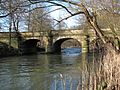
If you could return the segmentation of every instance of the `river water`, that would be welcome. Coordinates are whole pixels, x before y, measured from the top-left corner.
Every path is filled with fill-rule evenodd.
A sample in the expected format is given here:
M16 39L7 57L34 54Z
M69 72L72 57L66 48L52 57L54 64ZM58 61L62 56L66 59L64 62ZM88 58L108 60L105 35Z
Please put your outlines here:
M69 48L67 49L62 50L62 54L57 55L59 54L54 55L50 54L51 55L41 54L26 56L21 56L11 57L1 58L0 61L0 90L76 90L78 86L79 82L81 78L81 73L79 67L83 64L81 63L83 59L81 52L81 49L71 48L71 49Z

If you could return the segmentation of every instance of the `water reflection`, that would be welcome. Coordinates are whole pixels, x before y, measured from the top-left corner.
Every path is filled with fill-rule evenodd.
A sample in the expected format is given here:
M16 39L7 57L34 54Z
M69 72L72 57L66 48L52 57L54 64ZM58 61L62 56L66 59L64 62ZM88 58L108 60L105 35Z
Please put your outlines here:
M54 75L54 78L51 85L51 90L76 90L77 89L78 81L79 78L74 78L68 74L63 74L59 73L59 74Z
M63 55L74 56L82 54L81 53L81 48L78 48L74 47L72 48L68 48L62 49L62 53Z
M0 90L76 90L78 83L80 79L80 72L78 66L82 65L81 64L82 58L81 60L81 55L77 54L78 55L68 55L63 54L59 55L45 55L37 54L39 55L26 56L16 57L2 58L0 61Z

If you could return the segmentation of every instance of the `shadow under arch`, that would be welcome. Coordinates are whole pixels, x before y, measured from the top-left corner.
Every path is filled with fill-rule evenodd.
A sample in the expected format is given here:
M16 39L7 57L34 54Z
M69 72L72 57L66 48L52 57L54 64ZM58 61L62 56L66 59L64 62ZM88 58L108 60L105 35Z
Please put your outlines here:
M37 39L27 39L29 40L25 40L23 43L23 49L22 47L23 51L22 50L23 54L28 54L37 53L37 43L41 41Z
M79 43L80 48L81 47L81 43L77 40L73 38L64 38L57 40L53 45L53 52L56 53L61 53L61 46L63 42L71 39L74 40Z

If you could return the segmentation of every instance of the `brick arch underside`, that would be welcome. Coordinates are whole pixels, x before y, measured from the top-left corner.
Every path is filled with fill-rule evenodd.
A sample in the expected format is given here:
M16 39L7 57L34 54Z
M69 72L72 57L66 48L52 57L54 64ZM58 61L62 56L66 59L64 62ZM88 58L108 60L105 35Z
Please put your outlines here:
M61 46L64 41L72 39L78 42L81 47L81 43L77 40L73 38L64 38L57 40L53 45L53 52L58 53L62 52L61 51Z
M23 53L27 54L32 53L38 52L37 51L37 42L41 41L37 39L30 39L23 42Z

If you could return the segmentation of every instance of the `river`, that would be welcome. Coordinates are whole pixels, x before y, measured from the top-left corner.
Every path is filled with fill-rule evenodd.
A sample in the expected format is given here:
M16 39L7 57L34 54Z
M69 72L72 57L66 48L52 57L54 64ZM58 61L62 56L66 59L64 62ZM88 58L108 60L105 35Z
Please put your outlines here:
M81 52L81 49L71 48L69 48L67 49L62 50L62 54L58 54L54 55L50 54L41 54L26 56L7 57L3 58L0 59L0 90L76 90L78 85L81 78L81 73L79 67L83 64L81 63L83 59Z

